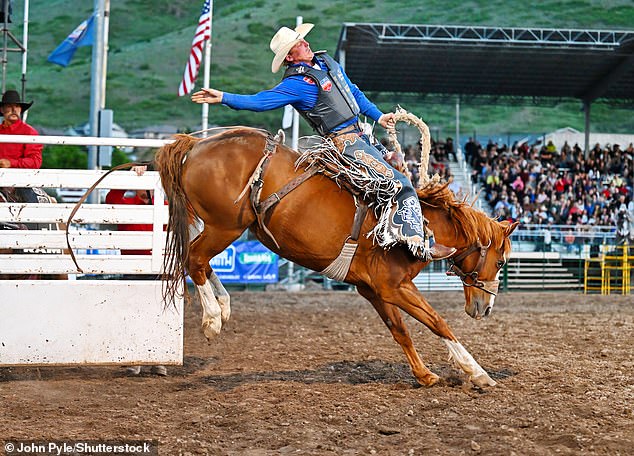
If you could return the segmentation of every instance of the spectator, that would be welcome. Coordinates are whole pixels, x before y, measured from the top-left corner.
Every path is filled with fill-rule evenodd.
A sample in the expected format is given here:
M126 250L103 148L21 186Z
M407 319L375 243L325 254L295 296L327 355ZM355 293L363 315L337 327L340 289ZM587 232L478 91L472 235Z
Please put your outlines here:
M548 224L542 229L543 241L543 251L548 252L552 251L552 238L551 227L552 223L548 221Z
M105 200L106 204L142 205L149 205L153 204L153 196L151 190L139 190L135 191L133 196L125 196L128 191L119 189L112 189L107 194ZM150 224L118 224L118 231L152 231L154 225ZM121 250L121 254L126 255L151 255L151 250L138 250ZM131 169L138 175L143 175L148 168L145 166L136 166Z
M153 199L152 191L148 190L137 190L132 197L125 197L126 190L113 189L108 192L105 201L108 204L153 205ZM153 224L120 224L117 228L121 231L152 231ZM127 250L121 249L121 255L151 255L151 250ZM161 376L167 376L167 368L161 365L151 366L151 373ZM140 375L142 366L131 366L127 368L127 372L131 375ZM156 276L138 275L127 275L123 278L130 279L156 279ZM143 175L147 169L147 166L134 166L131 170L138 175Z
M516 193L521 194L523 193L524 187L524 183L520 175L517 175L515 179L511 184L511 186Z
M22 114L30 108L33 102L27 103L21 101L18 92L14 90L7 90L2 96L0 103L0 115L4 117L0 127L0 134L9 135L39 135L33 127L22 121ZM0 143L0 168L15 168L40 169L42 162L42 145L38 144L4 143ZM30 188L18 188L15 193L18 199L23 202L36 203L41 201L35 191ZM48 198L42 197L41 202L48 202Z
M455 152L453 140L450 136L446 140L444 148L445 150L445 156L448 160L451 157L453 157L453 162L457 161L456 150Z
M476 158L478 153L478 145L474 140L472 137L469 137L468 141L465 145L465 161L471 165L472 166L474 165L473 164L472 160Z

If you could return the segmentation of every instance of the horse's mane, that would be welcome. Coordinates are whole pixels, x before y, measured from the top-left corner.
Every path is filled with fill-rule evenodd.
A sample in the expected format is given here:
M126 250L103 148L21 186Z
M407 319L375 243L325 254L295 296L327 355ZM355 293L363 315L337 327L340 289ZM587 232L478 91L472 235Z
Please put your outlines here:
M448 187L449 183L443 183L431 182L422 188L417 189L418 197L422 204L424 214L424 206L436 207L444 210L449 214L449 219L452 223L455 231L462 233L468 242L475 242L484 238L493 239L497 230L493 229L500 223L490 217L482 211L475 208L463 200L457 200L452 192Z

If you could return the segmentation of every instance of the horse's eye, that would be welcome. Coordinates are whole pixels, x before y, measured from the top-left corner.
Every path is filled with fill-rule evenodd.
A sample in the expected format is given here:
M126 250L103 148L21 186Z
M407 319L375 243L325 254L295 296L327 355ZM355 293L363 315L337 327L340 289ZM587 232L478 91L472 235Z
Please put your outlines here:
M503 260L498 260L497 263L497 268L500 269L505 265L505 261Z

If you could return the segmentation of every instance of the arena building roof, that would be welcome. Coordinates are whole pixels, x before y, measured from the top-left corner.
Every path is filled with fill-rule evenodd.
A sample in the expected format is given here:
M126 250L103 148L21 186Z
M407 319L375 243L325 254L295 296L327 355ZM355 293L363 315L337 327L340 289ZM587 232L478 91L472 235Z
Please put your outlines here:
M484 97L499 103L531 102L536 103L565 99L578 99L588 105L598 99L618 104L634 105L634 31L537 29L470 26L343 23L335 57L339 60L352 80L365 91L414 93L418 96L459 96L462 101Z

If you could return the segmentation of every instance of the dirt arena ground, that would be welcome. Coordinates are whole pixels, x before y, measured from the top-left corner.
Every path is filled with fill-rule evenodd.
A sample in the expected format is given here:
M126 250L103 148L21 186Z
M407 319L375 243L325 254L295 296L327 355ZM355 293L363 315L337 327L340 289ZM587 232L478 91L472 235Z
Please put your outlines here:
M482 390L464 382L462 374L448 362L445 344L408 316L407 320L420 354L429 367L445 380L432 388L417 387L401 351L370 305L353 292L274 292L232 293L233 317L216 341L208 345L199 328L200 313L196 306L186 308L185 365L170 367L167 378L146 373L130 378L121 367L41 368L0 368L0 440L29 439L159 440L160 455L551 455L634 455L634 298L555 293L501 294L490 319L477 322L464 313L461 293L428 293L428 298L453 329L462 343L499 384Z

